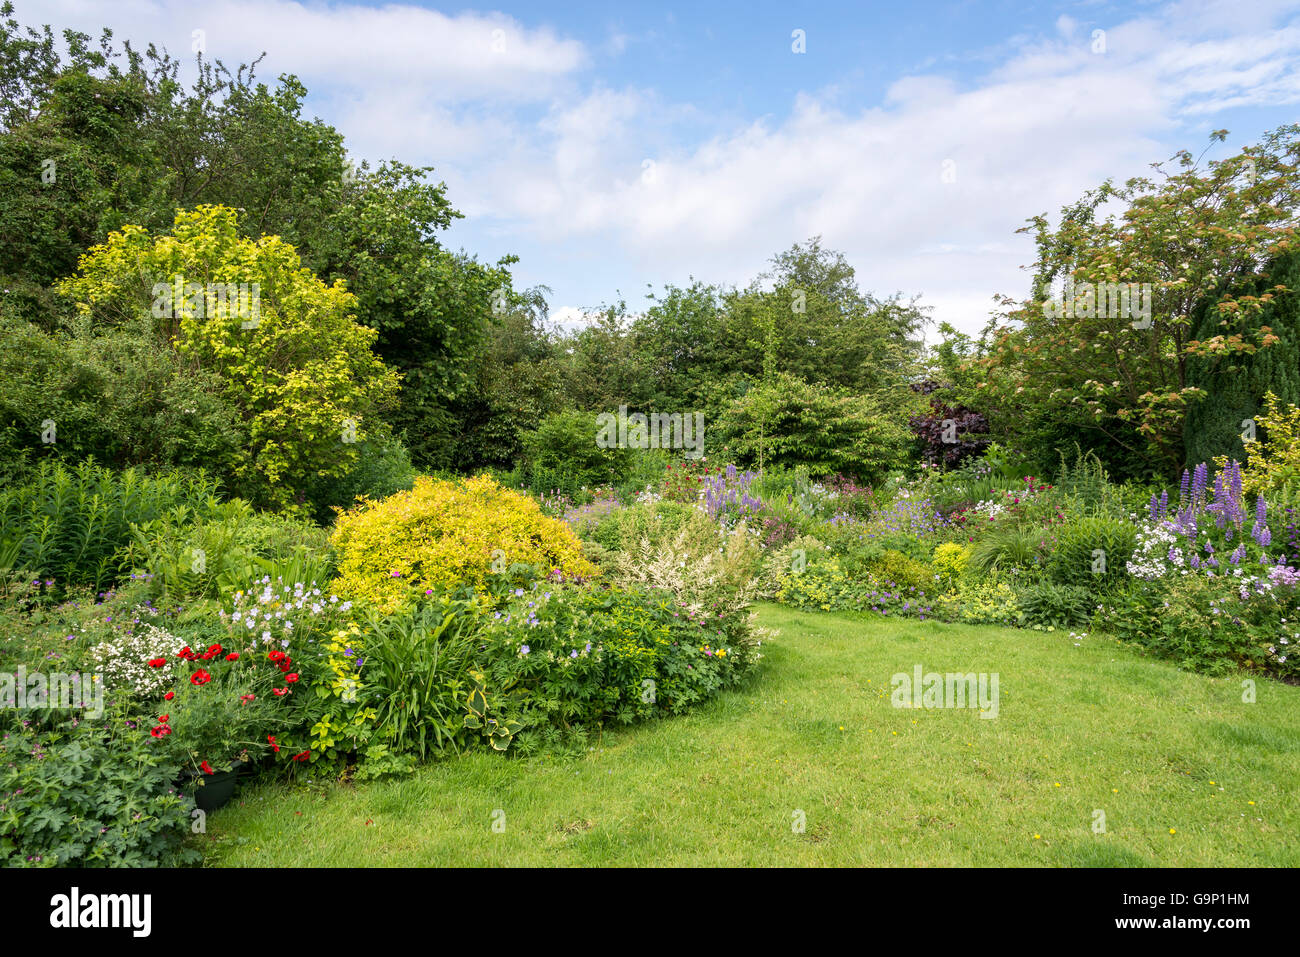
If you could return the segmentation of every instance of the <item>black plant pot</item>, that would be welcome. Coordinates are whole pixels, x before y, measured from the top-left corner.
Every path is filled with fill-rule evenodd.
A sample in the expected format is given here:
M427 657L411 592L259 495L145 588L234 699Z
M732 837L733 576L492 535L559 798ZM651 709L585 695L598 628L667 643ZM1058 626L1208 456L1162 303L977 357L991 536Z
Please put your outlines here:
M194 797L197 807L207 813L218 810L230 801L235 791L239 772L237 766L231 770L203 776L200 784L197 778L193 783Z

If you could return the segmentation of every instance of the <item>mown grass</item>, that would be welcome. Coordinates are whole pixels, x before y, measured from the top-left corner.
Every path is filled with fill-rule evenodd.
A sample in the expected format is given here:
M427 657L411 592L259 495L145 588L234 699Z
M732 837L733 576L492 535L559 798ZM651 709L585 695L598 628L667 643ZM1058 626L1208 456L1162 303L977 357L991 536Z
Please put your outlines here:
M1078 646L1065 635L802 612L764 605L760 617L782 633L766 645L762 670L749 684L684 717L613 732L581 759L509 759L482 753L424 768L411 778L357 786L295 787L268 785L247 789L227 808L210 816L203 844L210 863L218 866L713 865L1064 866L1300 866L1300 812L1293 797L1300 775L1300 688L1259 680L1255 704L1243 703L1242 678L1211 678L1185 673L1103 638L1089 637ZM891 706L890 678L919 664L926 670L999 673L1000 715L988 721L972 710L910 710ZM1094 831L1097 810L1105 813L1105 832ZM801 833L793 826L799 810L807 821Z

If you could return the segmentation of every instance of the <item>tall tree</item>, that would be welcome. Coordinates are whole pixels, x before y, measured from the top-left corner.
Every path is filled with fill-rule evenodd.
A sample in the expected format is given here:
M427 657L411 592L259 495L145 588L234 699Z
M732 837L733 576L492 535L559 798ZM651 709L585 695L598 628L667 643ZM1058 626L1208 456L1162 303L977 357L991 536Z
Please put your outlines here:
M1300 250L1294 250L1270 263L1260 275L1247 278L1226 294L1238 301L1259 300L1260 312L1230 311L1223 317L1215 307L1225 293L1218 292L1199 303L1194 313L1196 340L1189 344L1188 382L1204 394L1189 409L1183 433L1187 463L1211 462L1220 455L1241 460L1246 456L1243 442L1256 440L1254 425L1267 393L1272 392L1283 404L1300 404Z
M1188 151L1175 154L1172 170L1155 163L1156 178L1138 177L1117 188L1108 182L1064 210L1055 229L1040 215L1020 231L1034 233L1037 251L1031 295L1022 301L1004 299L1005 312L986 329L987 356L980 360L988 399L979 405L994 409L1001 422L1011 423L1021 442L1052 457L1074 444L1097 450L1114 475L1166 476L1183 464L1183 423L1189 406L1204 394L1187 379L1188 360L1196 352L1194 318L1196 305L1224 282L1256 274L1265 263L1292 248L1300 193L1300 127L1286 126L1266 136L1261 143L1202 169ZM1236 352L1265 347L1258 297L1229 295L1214 304L1219 319L1238 314L1243 321L1238 337L1224 339L1224 347ZM1100 290L1136 284L1129 311L1113 308L1114 297ZM1149 291L1149 315L1138 314L1144 288ZM1103 212L1112 200L1127 207L1119 215ZM1067 311L1063 288L1074 289ZM1217 130L1212 139L1222 141L1227 132Z

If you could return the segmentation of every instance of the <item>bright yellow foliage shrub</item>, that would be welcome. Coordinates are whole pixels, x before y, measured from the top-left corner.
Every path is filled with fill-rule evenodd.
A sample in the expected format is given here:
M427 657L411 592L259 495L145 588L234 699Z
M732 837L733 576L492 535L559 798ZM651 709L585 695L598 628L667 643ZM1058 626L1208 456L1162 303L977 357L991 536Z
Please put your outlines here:
M150 314L158 333L190 362L219 376L247 431L247 449L232 462L219 464L233 470L240 495L287 510L307 487L323 478L342 478L358 459L358 443L383 430L383 416L395 400L400 378L371 351L379 333L356 322L357 300L340 280L327 285L306 268L294 247L273 235L253 240L239 234L237 212L229 207L205 205L177 212L171 235L153 235L142 226L126 225L81 257L78 273L58 284L84 321L108 326Z
M938 544L934 550L931 564L935 571L947 582L951 583L959 579L965 570L972 552L971 546L952 542Z
M1268 392L1265 397L1264 407L1256 418L1256 426L1265 433L1263 440L1246 443L1247 462L1242 474L1242 486L1245 494L1260 494L1269 492L1300 478L1300 407L1288 404L1284 408L1274 393ZM1227 463L1223 457L1216 459L1216 464L1221 468Z
M518 563L537 565L545 575L557 569L565 577L593 575L598 571L583 555L581 544L567 524L544 515L535 499L501 486L487 475L454 482L420 476L412 488L378 501L365 500L339 516L332 539L339 553L339 578L334 584L335 592L388 614L412 603L432 587L472 584L481 590L491 575Z

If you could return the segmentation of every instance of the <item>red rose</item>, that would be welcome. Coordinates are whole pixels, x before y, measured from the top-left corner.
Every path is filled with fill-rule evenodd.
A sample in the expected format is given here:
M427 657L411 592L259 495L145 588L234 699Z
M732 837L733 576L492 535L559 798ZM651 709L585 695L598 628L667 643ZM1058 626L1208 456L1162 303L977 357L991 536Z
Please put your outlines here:
M209 764L205 759L200 765L201 769L208 774L214 774L215 772L213 768Z
M174 697L174 692L170 691L164 695L164 699L168 701L172 700Z
M290 673L292 674L287 674L285 678L286 682L291 683L297 682L299 679L299 675L296 673Z
M148 662L149 666L155 668L161 668L167 664L167 658L155 658Z
M204 685L212 680L212 675L205 670L200 669L191 676L190 680L193 685L198 686Z
M240 655L237 653L231 653L226 656L226 660L232 662L239 659Z

